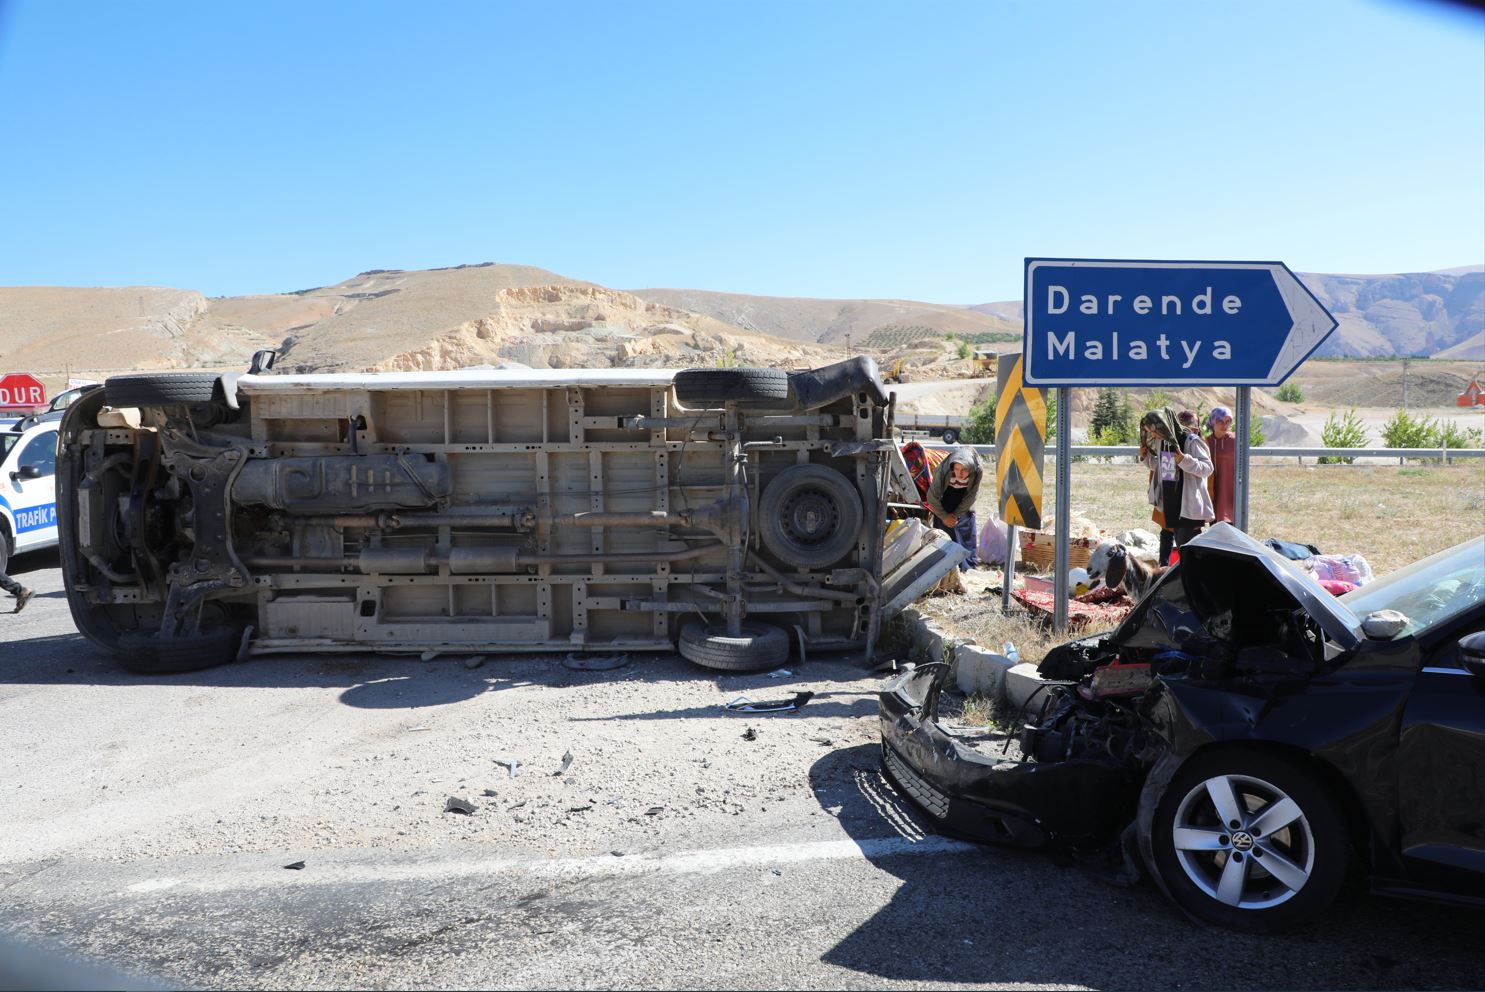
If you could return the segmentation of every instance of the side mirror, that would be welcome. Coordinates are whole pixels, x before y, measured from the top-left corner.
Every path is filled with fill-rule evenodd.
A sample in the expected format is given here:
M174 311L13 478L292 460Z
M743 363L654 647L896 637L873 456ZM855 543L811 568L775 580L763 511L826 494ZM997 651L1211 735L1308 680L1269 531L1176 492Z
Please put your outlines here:
M1458 641L1458 648L1461 661L1465 668L1477 677L1485 678L1485 631L1481 631L1466 636Z
M19 469L18 476L23 479L37 479L42 477L42 472L36 465L22 465Z

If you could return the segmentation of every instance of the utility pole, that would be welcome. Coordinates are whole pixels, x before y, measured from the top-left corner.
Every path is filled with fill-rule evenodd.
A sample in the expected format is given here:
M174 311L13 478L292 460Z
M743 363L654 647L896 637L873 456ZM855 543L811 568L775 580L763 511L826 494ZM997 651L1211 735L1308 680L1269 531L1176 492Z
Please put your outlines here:
M852 354L851 335L850 333L845 333L845 352L848 358Z
M1402 404L1403 412L1407 413L1409 404L1408 399L1408 379L1409 357L1403 356L1403 393Z

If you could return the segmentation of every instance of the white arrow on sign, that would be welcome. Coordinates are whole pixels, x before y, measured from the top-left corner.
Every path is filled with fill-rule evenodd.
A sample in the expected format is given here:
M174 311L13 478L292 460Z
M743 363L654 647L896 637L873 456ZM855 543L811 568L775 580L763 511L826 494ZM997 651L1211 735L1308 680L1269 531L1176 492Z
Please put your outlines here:
M1288 377L1339 324L1336 320L1285 265L1275 265L1270 268L1276 287L1288 310L1293 323L1291 332L1275 360L1270 372L1270 380L1281 380Z

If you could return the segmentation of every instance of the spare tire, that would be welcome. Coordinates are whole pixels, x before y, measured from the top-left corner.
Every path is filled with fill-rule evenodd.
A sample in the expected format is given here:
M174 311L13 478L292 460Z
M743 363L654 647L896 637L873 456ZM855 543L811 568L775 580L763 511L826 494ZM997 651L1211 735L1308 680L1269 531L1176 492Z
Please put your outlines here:
M789 653L788 635L781 627L743 620L740 637L728 636L723 625L712 625L693 620L682 627L679 640L679 652L685 658L705 668L727 671L757 671L772 668L787 660Z
M765 548L785 563L800 568L823 568L834 564L857 545L865 512L857 488L840 472L823 465L803 464L793 466L780 473L765 487L760 501L758 517L760 537Z
M219 375L208 373L181 372L177 373L132 373L109 377L104 384L106 402L113 407L140 407L210 403L220 398Z
M789 374L783 370L752 368L731 368L727 369L692 369L678 372L674 379L675 394L682 404L690 408L707 408L720 406L727 402L751 402L786 403L789 398Z

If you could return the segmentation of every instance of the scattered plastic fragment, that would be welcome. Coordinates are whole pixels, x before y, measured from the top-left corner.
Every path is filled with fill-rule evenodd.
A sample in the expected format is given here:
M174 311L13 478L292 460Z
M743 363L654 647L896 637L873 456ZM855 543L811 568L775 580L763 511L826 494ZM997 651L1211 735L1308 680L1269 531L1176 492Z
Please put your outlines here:
M647 809L645 815L648 816L655 816L665 811L665 807L659 806L654 806Z
M512 758L508 759L501 759L497 758L492 760L497 764L508 769L509 777L513 778L517 777L517 772L519 763L517 759Z
M784 700L754 701L745 696L740 696L728 703L721 705L724 710L735 713L768 713L791 712L803 707L815 694L810 691L803 691L795 694L792 699Z
M594 803L590 802L584 805L569 808L565 811L568 813L578 813L585 812L594 808Z
M487 788L481 791L484 797L495 797L499 794L496 790Z
M574 652L567 654L562 664L570 670L585 671L606 671L623 667L629 663L629 656L625 654L599 655L585 655Z
M451 796L447 799L444 812L449 813L457 813L467 815L472 814L475 810L475 806L466 800L458 797Z
M791 670L781 668L768 673L767 677L775 679L781 678L792 677L793 673Z
M306 866L306 862L302 860L290 864L284 865L283 868L289 870L303 870Z
M433 728L427 725L420 725L414 727L408 728L406 732L418 732L429 731Z
M507 807L507 811L518 809L523 807L527 804L528 800L521 800Z
M559 767L551 774L554 776L561 776L568 770L574 761L574 757L570 750L564 754Z
M828 747L834 744L833 738L822 736L813 736L809 739L823 746Z

